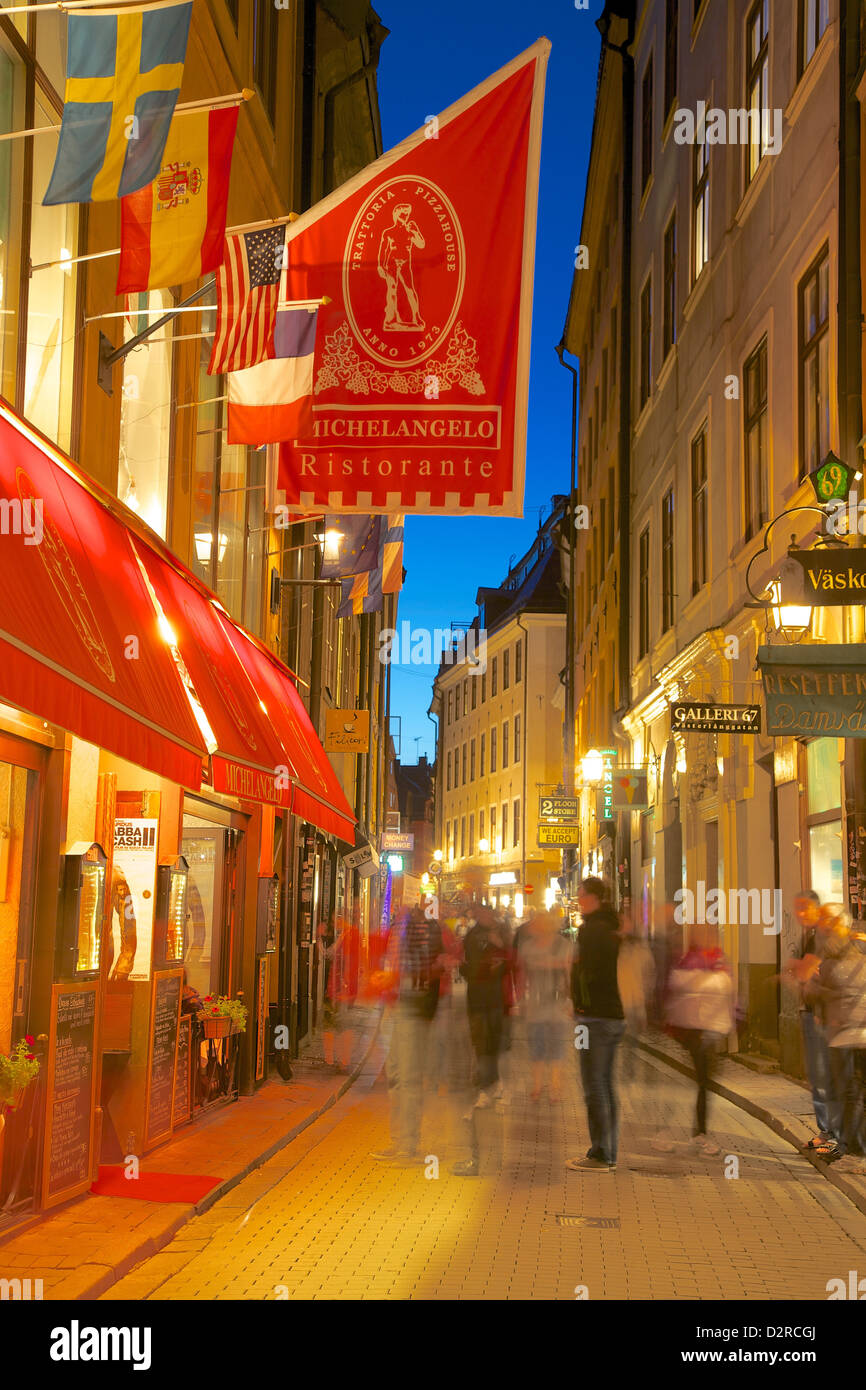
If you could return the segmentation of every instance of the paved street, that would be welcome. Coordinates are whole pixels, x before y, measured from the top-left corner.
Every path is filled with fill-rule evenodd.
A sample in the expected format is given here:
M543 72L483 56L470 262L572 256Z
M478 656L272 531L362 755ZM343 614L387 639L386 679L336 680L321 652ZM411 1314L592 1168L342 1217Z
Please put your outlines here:
M477 1116L482 1175L475 1179L451 1176L450 1164L468 1154L465 1093L431 1094L426 1112L424 1152L439 1159L439 1176L378 1163L368 1155L388 1143L388 1105L379 1050L358 1082L334 1108L206 1213L187 1224L162 1252L136 1267L104 1296L108 1299L574 1299L581 1285L592 1299L826 1299L826 1281L866 1267L866 1218L785 1142L728 1101L711 1096L711 1128L722 1152L717 1159L695 1155L690 1145L692 1093L689 1081L652 1057L634 1057L632 1078L622 1085L623 1115L619 1167L614 1175L565 1171L564 1158L587 1147L584 1110L572 1072L560 1103L530 1102L528 1067L519 1027L508 1063L510 1102L501 1112L487 1110ZM661 1131L674 1143L673 1153L660 1153L652 1141Z

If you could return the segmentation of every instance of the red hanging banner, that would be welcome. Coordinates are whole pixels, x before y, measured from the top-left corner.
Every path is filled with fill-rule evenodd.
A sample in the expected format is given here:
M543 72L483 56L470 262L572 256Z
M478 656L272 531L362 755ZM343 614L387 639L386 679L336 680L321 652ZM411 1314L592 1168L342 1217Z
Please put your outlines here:
M536 215L544 82L550 43L544 39L302 216L288 231L288 264L282 280L281 301L330 297L319 313L314 376L314 434L280 445L280 482L289 510L374 513L522 515Z

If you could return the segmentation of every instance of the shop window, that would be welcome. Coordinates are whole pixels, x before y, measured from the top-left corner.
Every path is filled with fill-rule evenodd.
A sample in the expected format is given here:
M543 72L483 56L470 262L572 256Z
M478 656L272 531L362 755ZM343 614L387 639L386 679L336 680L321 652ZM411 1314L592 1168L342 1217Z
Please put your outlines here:
M834 738L812 740L806 747L806 804L811 886L823 900L842 901L844 892L841 808L841 782L837 742Z
M167 514L172 416L172 351L173 327L171 322L125 357L121 409L117 495L162 538L167 540ZM167 311L174 306L174 297L167 289L127 297L130 311L124 321L124 341L128 342L158 316L143 310Z
M16 368L21 234L23 163L25 140L0 141L0 393L10 400L15 400L15 372ZM24 67L0 47L0 134L24 127Z

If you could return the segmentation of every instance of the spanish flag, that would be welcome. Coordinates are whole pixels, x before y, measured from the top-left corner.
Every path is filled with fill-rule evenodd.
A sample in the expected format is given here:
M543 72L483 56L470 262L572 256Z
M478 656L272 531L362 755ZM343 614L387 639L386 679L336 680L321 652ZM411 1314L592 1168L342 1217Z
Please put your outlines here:
M159 175L153 183L121 200L121 252L116 294L142 292L195 280L220 265L223 257L231 164L239 107L189 113L172 122Z

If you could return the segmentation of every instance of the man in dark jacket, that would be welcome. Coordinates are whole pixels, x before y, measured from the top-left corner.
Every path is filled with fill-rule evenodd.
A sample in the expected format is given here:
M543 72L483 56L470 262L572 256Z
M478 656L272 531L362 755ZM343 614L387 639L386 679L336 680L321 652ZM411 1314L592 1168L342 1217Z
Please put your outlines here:
M573 1171L591 1170L615 1172L617 1157L619 1119L614 1077L616 1050L625 1032L624 1012L617 985L618 919L610 904L607 886L599 878L586 878L578 889L578 903L583 920L578 935L577 957L572 969L572 996L577 1024L574 1044L578 1050L591 1142L585 1158L570 1158L565 1165Z
M505 1008L504 978L510 966L510 935L488 906L476 908L476 921L463 941L463 960L459 971L467 983L467 1012L472 1045L476 1060L476 1076L479 1093L476 1104L480 1109L489 1106L496 1097L492 1093L500 1090L498 1060L502 1043Z

